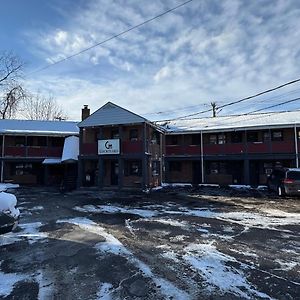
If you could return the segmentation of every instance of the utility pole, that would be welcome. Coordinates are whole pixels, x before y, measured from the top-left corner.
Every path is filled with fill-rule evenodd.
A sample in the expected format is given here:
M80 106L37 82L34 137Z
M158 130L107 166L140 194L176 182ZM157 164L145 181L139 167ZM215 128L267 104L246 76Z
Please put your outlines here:
M216 117L217 111L217 103L215 102L211 102L212 112L212 117Z

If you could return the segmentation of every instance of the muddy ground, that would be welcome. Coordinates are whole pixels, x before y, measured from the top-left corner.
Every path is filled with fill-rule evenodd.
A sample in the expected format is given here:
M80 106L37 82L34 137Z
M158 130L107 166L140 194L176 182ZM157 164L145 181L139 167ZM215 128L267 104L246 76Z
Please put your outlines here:
M0 299L270 299L300 299L300 236L300 199L294 198L281 199L262 190L237 190L213 187L204 187L200 189L165 189L147 194L103 192L84 190L62 195L55 190L40 188L20 188L12 191L17 197L21 215L20 225L15 232L0 237Z

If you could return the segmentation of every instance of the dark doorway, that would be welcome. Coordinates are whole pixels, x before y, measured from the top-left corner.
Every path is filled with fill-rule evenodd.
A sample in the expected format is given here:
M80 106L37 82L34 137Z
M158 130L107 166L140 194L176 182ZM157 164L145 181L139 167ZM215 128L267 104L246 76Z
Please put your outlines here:
M191 183L196 184L202 183L201 182L201 163L198 161L194 161L196 162L192 162L193 176L192 180L193 182Z
M116 161L112 161L111 164L111 185L117 185L118 183L119 166L118 162Z
M253 186L258 186L259 184L259 162L257 161L250 161L249 169L250 177L250 185Z
M242 184L243 172L243 162L239 161L229 161L228 164L228 170L230 174L231 172L232 178L232 183L235 184Z

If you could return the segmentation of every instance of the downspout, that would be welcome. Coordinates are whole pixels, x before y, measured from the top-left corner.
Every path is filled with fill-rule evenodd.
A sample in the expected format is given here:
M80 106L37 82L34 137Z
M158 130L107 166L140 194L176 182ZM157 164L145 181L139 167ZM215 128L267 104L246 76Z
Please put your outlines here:
M296 123L294 126L294 132L295 146L296 162L296 168L299 168L299 164L298 149L298 145L297 132Z
M1 180L2 184L4 180L4 164L3 160L4 158L5 140L5 135L3 135L2 140L2 152L1 167Z
M204 161L203 146L203 135L201 130L200 134L201 138L201 182L204 183Z

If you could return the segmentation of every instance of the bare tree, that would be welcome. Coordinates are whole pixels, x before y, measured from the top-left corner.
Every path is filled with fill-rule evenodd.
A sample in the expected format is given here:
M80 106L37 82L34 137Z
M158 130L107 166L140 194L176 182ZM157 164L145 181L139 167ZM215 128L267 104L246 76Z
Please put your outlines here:
M6 92L3 93L0 103L0 117L3 119L7 119L15 117L17 110L20 105L20 104L26 97L26 93L22 87L23 86L15 84L17 85L13 86L9 86Z
M24 89L19 82L22 76L23 63L18 57L13 54L9 52L0 53L0 117L3 119L10 118L14 117L19 106L26 94Z
M64 112L62 108L58 105L57 101L50 96L45 97L38 93L38 94L27 96L23 101L22 109L21 113L24 118L32 120L66 120L67 116Z

